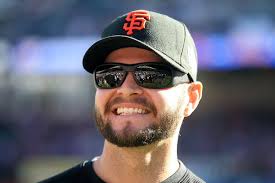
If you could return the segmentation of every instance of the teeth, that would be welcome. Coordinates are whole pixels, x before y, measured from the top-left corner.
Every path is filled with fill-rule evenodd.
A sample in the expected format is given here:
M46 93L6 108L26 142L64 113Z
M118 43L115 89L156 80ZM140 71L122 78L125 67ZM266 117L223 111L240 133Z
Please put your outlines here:
M117 109L117 114L120 115L124 115L139 114L145 114L145 110L144 109L136 108L130 108L120 107L118 108Z

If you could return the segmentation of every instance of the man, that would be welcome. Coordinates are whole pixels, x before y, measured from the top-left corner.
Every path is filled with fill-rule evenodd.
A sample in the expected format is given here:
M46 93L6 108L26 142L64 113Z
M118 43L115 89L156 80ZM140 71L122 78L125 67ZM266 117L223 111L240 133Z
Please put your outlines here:
M155 183L159 182L172 183L176 182L189 183L199 183L204 182L183 165L177 156L177 145L180 128L185 117L189 116L196 108L202 96L202 84L196 80L197 68L197 54L193 40L185 25L167 16L158 13L142 10L136 10L115 19L103 32L102 39L92 45L85 54L83 60L83 65L86 71L94 74L96 88L95 103L96 123L99 130L105 139L104 146L101 156L91 161L87 161L47 180L43 183L65 182L94 183L104 182L113 183Z

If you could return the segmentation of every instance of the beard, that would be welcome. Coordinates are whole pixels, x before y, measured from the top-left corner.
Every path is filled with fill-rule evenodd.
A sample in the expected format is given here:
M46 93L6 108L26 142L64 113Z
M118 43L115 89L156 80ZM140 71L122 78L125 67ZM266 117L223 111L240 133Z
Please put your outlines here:
M159 121L147 121L151 125L137 131L131 130L130 125L131 121L126 121L126 127L121 131L123 132L117 133L112 127L110 119L103 120L103 116L100 113L97 107L95 107L96 126L105 139L111 143L116 145L120 147L136 147L148 145L168 138L174 135L180 122L182 121L183 117L183 110L181 110L182 104L178 103L177 108L173 111L169 110L162 113L160 115ZM109 109L107 105L106 109ZM105 112L104 114L106 114L106 110Z

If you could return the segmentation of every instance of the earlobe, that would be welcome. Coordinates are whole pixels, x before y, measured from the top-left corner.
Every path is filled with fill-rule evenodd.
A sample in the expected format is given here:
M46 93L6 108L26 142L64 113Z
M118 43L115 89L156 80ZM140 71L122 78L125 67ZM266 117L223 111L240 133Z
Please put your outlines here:
M192 112L192 104L190 103L188 103L184 111L184 116L186 117L190 116L190 115Z

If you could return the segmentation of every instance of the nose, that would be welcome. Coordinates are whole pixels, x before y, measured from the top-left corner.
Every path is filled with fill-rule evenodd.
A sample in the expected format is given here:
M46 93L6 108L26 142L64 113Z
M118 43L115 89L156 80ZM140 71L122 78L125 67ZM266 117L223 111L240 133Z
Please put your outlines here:
M117 89L117 93L125 96L138 95L142 94L143 92L143 90L141 86L137 85L136 81L135 80L132 72L129 72L126 77L122 85L118 88Z

